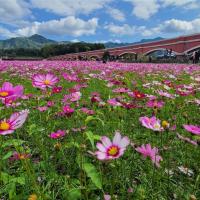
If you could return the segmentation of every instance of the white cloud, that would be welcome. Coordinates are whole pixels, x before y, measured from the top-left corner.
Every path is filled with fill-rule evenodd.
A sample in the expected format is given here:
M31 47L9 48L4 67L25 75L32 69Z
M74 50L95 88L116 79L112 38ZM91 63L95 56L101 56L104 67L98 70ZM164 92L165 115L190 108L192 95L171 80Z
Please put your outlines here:
M110 25L106 25L104 28L108 30L108 31L114 35L118 35L123 36L128 35L126 36L130 35L133 35L135 32L136 31L135 26L131 26L127 24L121 25L109 24Z
M25 0L0 0L0 22L3 23L10 23L15 24L15 25L19 23L19 19L20 20L26 17L31 15L31 11L30 11L28 3L25 2Z
M80 40L76 39L71 40L72 43L76 43L81 41Z
M196 19L190 21L174 19L167 20L163 22L159 25L149 28L145 26L131 26L127 24L122 25L122 26L111 24L105 26L104 28L108 30L109 32L115 36L126 36L141 35L146 37L153 36L161 34L173 35L173 36L178 34L180 35L187 34L191 34L200 32L200 18L196 18Z
M17 34L13 33L9 30L5 28L0 26L0 35L6 38L9 37L15 37L16 35Z
M124 1L132 3L133 7L133 9L132 14L138 17L139 18L144 19L148 19L153 15L158 12L160 6L158 2L158 0L124 0Z
M118 9L110 7L107 7L107 13L114 19L121 22L125 21L125 16L123 12Z
M200 32L200 18L198 18L191 21L180 20L174 19L168 20L163 23L163 24L158 27L158 29L160 32L169 33L175 33L188 34L198 32Z
M102 8L107 4L111 2L113 0L31 0L32 6L37 8L44 9L50 12L63 16L68 16L80 14L89 14L94 11Z
M195 33L200 32L200 18L199 18L189 21L174 19L172 19L165 21L161 24L157 26L150 28L144 27L142 32L143 36L149 36L161 34L165 34L170 35L170 34L174 35L181 34L181 35L186 34L191 34Z
M199 0L161 0L161 2L164 7L171 6L183 7L188 8L192 8L196 9L199 5L199 1L198 3Z
M29 36L38 33L38 34L57 35L61 36L68 35L75 36L90 35L95 34L97 26L98 26L98 20L97 18L93 18L87 21L81 20L83 19L72 17L74 16L68 16L70 17L62 18L59 20L52 20L44 22L35 22L24 28L18 29L16 32L17 34L25 36Z
M95 43L104 43L102 44L110 42L115 43L122 43L122 41L118 39L112 39L108 40L103 40L95 41Z

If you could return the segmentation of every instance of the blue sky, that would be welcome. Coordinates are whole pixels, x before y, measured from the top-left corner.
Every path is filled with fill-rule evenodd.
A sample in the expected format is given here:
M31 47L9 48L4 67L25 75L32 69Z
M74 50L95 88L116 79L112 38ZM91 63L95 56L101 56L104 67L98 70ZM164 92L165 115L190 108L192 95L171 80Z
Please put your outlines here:
M147 38L162 37L167 38L200 32L200 0L0 0L0 39L6 39L11 37L28 36L35 34L40 34L51 39L59 41L77 41L100 42L105 42L109 41L118 42L133 42Z

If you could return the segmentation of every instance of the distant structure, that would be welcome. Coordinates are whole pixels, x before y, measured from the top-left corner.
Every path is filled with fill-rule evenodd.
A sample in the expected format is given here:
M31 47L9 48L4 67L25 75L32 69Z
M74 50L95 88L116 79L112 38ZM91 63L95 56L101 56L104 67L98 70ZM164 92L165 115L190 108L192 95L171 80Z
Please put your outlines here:
M154 52L156 51L169 49L172 52L178 56L188 55L197 50L200 49L200 33L196 34L181 36L174 38L150 42L137 44L114 48L110 48L98 50L84 52L67 54L59 56L52 57L49 59L56 60L73 60L80 59L81 57L87 60L96 59L101 59L105 51L108 51L111 56L117 57L122 56L126 54L134 54L137 56L138 54L149 55Z

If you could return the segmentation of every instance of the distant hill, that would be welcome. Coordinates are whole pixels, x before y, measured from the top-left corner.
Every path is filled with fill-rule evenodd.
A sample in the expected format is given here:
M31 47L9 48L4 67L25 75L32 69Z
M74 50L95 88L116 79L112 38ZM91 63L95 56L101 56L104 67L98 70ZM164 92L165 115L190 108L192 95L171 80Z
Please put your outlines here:
M156 41L157 41L165 39L161 37L155 37L157 38L149 39L143 39L138 42L130 43L118 43L108 42L104 44L106 48L114 48L118 47L131 45L143 43L151 42Z
M29 37L18 37L5 40L0 40L0 49L14 49L18 48L31 49L39 49L45 45L50 44L56 44L57 42L53 40L46 39L46 38L40 35L36 34Z
M29 37L18 37L4 40L0 40L0 49L16 49L20 48L29 49L41 49L43 46L51 44L69 44L73 42L68 41L56 42L58 41L51 40L44 37L40 35L36 34L35 34ZM104 44L106 48L112 48L130 45L135 44L137 44L149 42L161 40L165 39L161 37L156 37L158 38L150 39L142 39L141 41L132 43L120 43L108 42ZM84 43L83 41L82 43Z

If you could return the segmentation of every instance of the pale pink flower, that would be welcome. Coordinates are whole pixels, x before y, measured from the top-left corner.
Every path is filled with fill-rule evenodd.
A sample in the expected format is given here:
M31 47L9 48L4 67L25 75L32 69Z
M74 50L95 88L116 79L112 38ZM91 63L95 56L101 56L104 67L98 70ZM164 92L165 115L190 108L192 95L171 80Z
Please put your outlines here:
M101 138L101 142L103 143L97 143L96 146L98 149L99 150L95 152L96 155L99 160L107 160L114 159L118 158L124 154L124 152L129 144L130 142L128 138L129 137L122 137L120 133L118 132L116 132L112 142L108 137L104 136Z
M151 100L147 102L146 106L152 108L162 108L164 106L164 102L162 101L158 101L155 99L156 100Z
M159 165L160 161L162 161L163 160L161 156L159 155L158 154L158 148L154 147L153 149L150 144L146 144L145 146L144 143L141 147L137 147L136 150L136 151L140 153L145 157L143 158L149 157L151 159L152 163L156 165L158 167L160 167L160 163Z
M107 101L109 105L110 104L112 106L122 106L122 104L115 98L111 99L110 99Z
M28 110L24 110L22 111L17 113L13 113L9 119L5 119L1 121L0 122L0 135L5 135L13 133L14 131L22 126L26 120L29 112Z
M65 95L63 100L64 102L68 100L72 102L75 102L80 100L82 94L80 93L82 92L76 91L78 92L74 92L67 95Z
M145 128L151 129L155 131L163 131L163 127L162 127L159 119L155 119L157 118L154 116L150 118L145 116L146 117L140 117L139 120L142 124L142 126L147 127Z
M104 195L104 200L111 200L111 196L107 194Z
M62 74L64 78L64 79L70 82L75 82L79 81L79 79L76 74L70 74L64 73Z
M42 106L37 108L40 112L43 112L47 110L49 108L46 106Z
M88 110L90 109L83 107L85 108L81 108L80 110L88 115L94 115L96 113L92 110Z
M45 74L47 75L41 74L36 74L38 75L34 75L32 78L32 82L33 86L41 89L51 88L60 80L57 78L58 77L52 74Z
M115 93L126 93L131 91L127 88L117 88L112 90L114 94Z
M177 133L177 137L181 140L189 143L193 145L198 146L198 143L196 141L192 140L191 139L187 137L183 137L183 136Z
M162 96L173 99L175 98L174 95L171 94L167 92L165 92L161 90L159 90L158 93L161 97Z
M200 127L199 126L191 125L183 125L183 126L185 129L186 130L189 132L190 132L196 135L200 135Z

